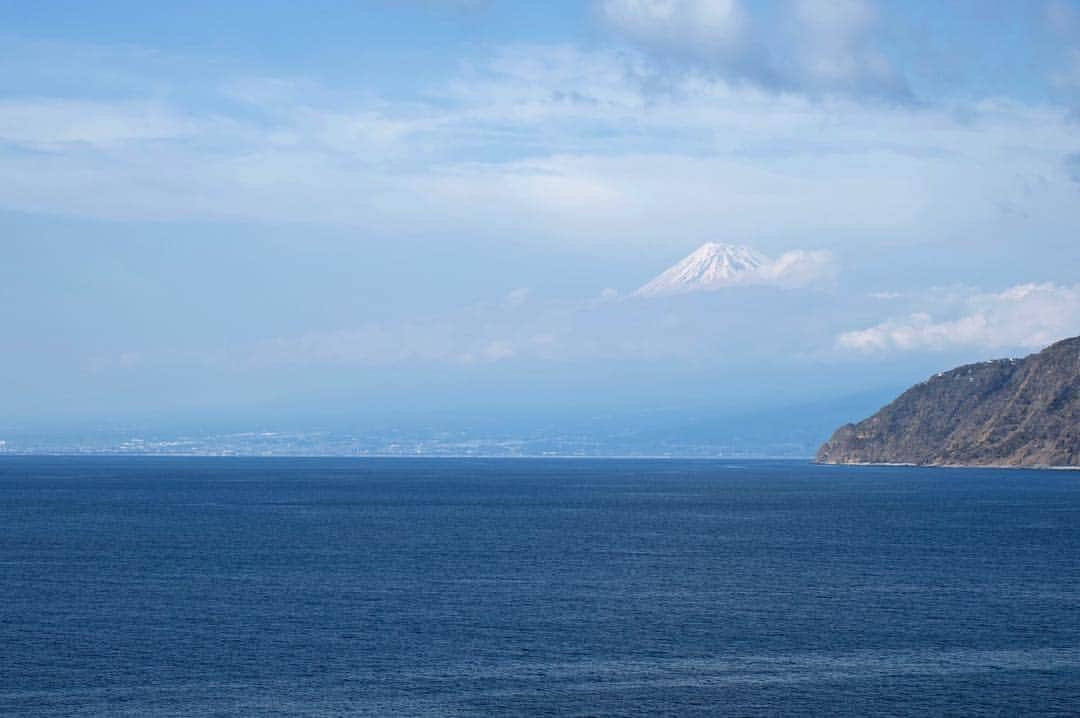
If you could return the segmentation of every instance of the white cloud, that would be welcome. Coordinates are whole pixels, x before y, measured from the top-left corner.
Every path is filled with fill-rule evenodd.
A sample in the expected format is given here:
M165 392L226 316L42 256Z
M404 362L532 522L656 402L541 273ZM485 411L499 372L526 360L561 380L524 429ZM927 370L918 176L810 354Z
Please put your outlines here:
M798 50L796 72L802 75L803 82L807 87L818 90L842 91L854 94L880 95L898 99L905 99L910 93L903 79L873 42L878 19L876 7L867 0L794 0L794 15Z
M814 251L794 250L785 253L761 268L762 279L767 283L785 287L803 287L824 280L833 278L836 274L837 268L831 252L818 250Z
M597 5L599 15L604 24L616 34L653 55L683 65L699 68L739 83L747 82L769 88L777 88L782 84L766 48L764 38L741 0L598 0ZM671 84L665 78L663 85Z
M35 98L31 99L11 99L0 101L0 142L38 150L62 150L74 146L110 150L125 144L158 140L173 140L213 131L207 125L182 116L157 103L144 101L91 101L56 98Z
M528 288L518 288L509 292L503 300L503 305L508 308L515 308L524 304L528 299L531 293Z
M734 80L750 81L770 90L804 92L812 95L831 94L909 101L911 94L906 82L878 46L878 10L871 0L785 0L777 10L782 20L770 23L756 22L739 0L600 0L599 15L608 27L628 40L656 54L695 61L711 71Z
M603 0L599 5L600 16L609 26L633 40L655 48L685 53L702 59L741 63L748 48L750 18L738 0Z
M486 362L496 362L514 357L517 353L512 342L505 340L500 340L496 339L489 342L484 346L481 352L481 359Z
M1080 285L1063 286L1052 283L1016 285L1002 292L974 294L966 298L958 315L945 318L936 318L927 312L918 312L902 318L891 319L866 329L843 332L836 341L840 348L862 352L942 350L960 347L1037 349L1060 339L1080 333Z
M1077 149L1074 124L1053 108L989 101L974 105L962 123L949 111L863 104L835 97L816 100L694 74L673 78L660 93L648 87L656 65L644 55L606 51L589 52L562 45L504 48L427 95L406 100L350 96L281 83L240 92L234 79L221 78L225 102L167 103L140 99L82 104L61 99L7 100L0 110L0 209L122 220L215 220L326 224L357 228L357 242L401 233L630 246L660 242L751 241L767 249L811 237L827 248L873 240L898 242L979 235L989 242L1018 230L1000 217L1007 206L1028 236L1080 223L1080 206L1060 161Z

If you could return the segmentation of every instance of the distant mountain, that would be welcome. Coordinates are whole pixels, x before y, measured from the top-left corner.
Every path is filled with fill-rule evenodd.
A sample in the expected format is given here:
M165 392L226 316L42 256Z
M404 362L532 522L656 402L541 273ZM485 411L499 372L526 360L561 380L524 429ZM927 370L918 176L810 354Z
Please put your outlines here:
M703 245L679 262L637 290L635 294L639 296L652 297L698 291L708 291L733 286L767 283L766 269L772 265L771 259L747 247L709 242Z
M740 286L763 285L786 288L801 288L829 278L836 272L830 252L795 250L786 252L774 259L747 247L710 242L702 245L692 253L634 292L638 297L657 297L694 292L705 292Z
M1080 466L1080 336L1062 341L1023 359L996 360L959 367L915 386L867 420L841 427L816 453L819 463L900 463L940 465Z

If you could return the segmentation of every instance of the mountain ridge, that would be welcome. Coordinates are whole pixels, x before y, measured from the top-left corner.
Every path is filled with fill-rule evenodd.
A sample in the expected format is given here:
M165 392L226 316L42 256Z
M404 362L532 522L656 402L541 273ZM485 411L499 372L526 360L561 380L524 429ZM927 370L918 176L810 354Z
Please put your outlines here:
M816 462L839 464L879 464L1037 466L1080 467L1080 336L1058 342L1022 359L999 359L956 367L913 386L875 414L859 422L843 425L817 451Z

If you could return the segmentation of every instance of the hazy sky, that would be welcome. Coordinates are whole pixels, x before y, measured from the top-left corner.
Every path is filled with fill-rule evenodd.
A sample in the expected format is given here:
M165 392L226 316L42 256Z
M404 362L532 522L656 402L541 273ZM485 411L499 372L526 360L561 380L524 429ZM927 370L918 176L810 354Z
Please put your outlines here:
M1025 353L1080 330L1080 2L733 0L242 2L3 2L0 6L0 365L5 381L0 427L130 418L161 423L212 417L424 415L433 412L469 416L723 406L735 412L905 385L958 362ZM806 282L664 298L632 297L633 290L706 241L748 245L772 257L811 251L823 264Z

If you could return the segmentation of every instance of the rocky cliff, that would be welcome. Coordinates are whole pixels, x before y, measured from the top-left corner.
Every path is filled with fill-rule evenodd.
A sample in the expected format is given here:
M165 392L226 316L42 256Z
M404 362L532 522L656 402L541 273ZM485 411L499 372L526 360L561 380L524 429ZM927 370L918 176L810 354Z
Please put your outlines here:
M911 388L870 418L839 428L817 453L818 463L900 463L940 465L1080 466L1080 336L1056 343L1026 358L998 360L963 366L937 375Z

